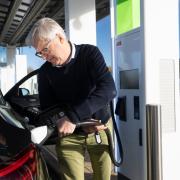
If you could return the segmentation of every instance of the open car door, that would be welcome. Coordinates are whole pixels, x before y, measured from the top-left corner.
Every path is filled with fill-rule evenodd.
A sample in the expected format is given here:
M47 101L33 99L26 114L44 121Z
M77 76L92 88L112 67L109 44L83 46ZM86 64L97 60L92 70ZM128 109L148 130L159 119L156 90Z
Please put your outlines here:
M22 79L5 94L4 98L13 108L17 112L21 115L25 117L27 117L27 119L29 122L29 124L31 124L35 125L36 121L36 117L40 112L40 106L38 92L38 80L37 82L38 74L38 69L34 71L33 71L26 76Z

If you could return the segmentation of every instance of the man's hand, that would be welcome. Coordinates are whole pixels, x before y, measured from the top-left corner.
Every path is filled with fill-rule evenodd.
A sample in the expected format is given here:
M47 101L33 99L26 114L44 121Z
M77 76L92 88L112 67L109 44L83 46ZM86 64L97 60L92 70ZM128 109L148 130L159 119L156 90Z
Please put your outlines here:
M106 129L108 128L104 125L91 125L93 126L89 126L83 127L83 130L87 133L92 133L102 130Z
M60 137L66 136L72 134L74 131L76 127L76 125L70 121L68 117L66 116L62 117L62 118L58 120L57 125L58 133Z

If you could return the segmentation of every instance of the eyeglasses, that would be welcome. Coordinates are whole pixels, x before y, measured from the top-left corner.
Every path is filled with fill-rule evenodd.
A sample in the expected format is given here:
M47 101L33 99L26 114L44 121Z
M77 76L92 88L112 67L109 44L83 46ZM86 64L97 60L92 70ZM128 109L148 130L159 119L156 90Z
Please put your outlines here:
M48 48L53 39L52 39L48 41L45 48L44 48L40 51L35 53L35 55L41 58L44 58L44 55L42 55L47 53L49 49Z

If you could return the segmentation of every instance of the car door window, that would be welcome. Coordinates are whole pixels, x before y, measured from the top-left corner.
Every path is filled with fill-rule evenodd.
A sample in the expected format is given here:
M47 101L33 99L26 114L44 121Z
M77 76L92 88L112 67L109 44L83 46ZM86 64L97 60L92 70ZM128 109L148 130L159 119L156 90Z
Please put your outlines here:
M24 96L27 95L31 95L38 94L38 86L37 79L37 75L35 75L33 76L28 79L23 83L19 86L19 91L20 95Z

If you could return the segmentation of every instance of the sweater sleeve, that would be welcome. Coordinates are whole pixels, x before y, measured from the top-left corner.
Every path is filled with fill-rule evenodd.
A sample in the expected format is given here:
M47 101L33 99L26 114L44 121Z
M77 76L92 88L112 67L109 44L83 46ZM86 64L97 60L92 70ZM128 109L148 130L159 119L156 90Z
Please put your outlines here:
M95 85L95 87L87 98L73 105L74 114L74 117L76 113L76 115L80 121L82 121L88 118L89 118L96 112L102 108L110 102L116 95L116 90L114 81L112 76L107 67L104 59L101 53L97 47L93 46L91 46L91 50L87 52L87 57L85 57L87 62L87 65L90 77Z

